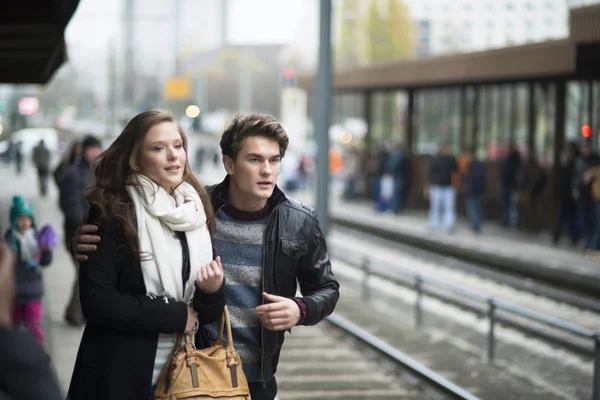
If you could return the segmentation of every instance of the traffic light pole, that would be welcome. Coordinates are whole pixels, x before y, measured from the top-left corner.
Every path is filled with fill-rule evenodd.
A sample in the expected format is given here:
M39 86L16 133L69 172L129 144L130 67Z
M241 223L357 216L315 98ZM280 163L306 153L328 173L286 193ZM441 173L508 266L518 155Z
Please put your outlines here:
M327 236L330 227L329 204L329 184L330 180L329 169L329 127L330 123L332 67L331 54L331 0L320 0L320 35L318 71L315 92L316 97L315 106L315 126L314 130L318 147L317 164L317 194L316 202L319 221L324 235Z

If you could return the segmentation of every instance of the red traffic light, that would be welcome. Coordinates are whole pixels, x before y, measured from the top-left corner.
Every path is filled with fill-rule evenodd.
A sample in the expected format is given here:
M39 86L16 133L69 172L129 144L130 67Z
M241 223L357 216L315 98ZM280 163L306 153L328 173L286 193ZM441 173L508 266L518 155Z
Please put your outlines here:
M286 68L283 72L283 78L286 80L290 80L294 79L295 75L295 70L291 68Z
M581 132L584 137L587 138L591 136L591 128L590 126L586 124L587 125L583 125L581 129Z

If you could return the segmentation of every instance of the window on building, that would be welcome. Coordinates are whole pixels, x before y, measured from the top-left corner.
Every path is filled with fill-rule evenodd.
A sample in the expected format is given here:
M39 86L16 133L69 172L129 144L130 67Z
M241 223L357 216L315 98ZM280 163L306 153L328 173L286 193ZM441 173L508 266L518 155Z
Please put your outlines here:
M418 91L416 96L417 110L417 114L415 119L417 127L417 133L413 149L416 154L432 154L436 152L440 141L444 141L449 144L450 149L453 153L457 154L460 149L460 102L458 89L453 88L449 89L430 89Z
M405 118L407 103L407 97L405 92L380 92L373 94L371 101L371 126L369 127L371 144L378 147L382 145L388 146L394 142L399 143L404 143L406 139L405 134Z
M506 4L506 8L508 11L512 11L514 7L513 3L511 2L507 2Z

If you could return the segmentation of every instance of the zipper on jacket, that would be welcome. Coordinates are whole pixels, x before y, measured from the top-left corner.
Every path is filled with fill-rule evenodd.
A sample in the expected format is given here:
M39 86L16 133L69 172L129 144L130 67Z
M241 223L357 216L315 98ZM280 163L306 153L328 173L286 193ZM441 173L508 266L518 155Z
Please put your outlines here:
M284 203L281 203L272 209L268 219L263 236L262 256L263 254L262 281L262 287L264 293L265 291L265 283L266 251L267 233L271 219L276 209L280 207ZM264 360L265 356L264 347L264 327L261 323L261 378L263 386L263 389L266 389L266 381L264 377ZM261 305L264 305L264 298L261 292Z

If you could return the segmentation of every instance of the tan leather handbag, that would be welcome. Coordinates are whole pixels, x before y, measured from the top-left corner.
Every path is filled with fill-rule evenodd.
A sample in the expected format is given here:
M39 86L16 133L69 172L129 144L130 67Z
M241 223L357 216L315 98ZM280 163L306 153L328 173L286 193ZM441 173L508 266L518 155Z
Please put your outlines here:
M163 369L157 383L154 394L154 400L176 400L183 399L190 400L213 399L225 399L250 400L249 386L242 370L241 360L234 348L229 315L227 308L225 306L215 346L199 350L194 348L188 335L179 335L175 349ZM224 326L226 328L227 340L227 347L223 346L222 339ZM182 336L185 336L185 346L182 347Z

